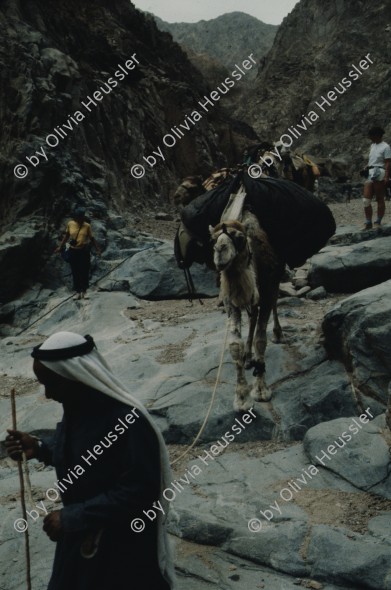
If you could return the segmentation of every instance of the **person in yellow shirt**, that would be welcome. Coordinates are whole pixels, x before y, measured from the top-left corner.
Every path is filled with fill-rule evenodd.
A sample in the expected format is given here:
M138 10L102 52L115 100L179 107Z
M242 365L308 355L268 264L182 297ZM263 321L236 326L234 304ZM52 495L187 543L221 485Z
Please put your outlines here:
M90 246L93 245L98 255L101 256L101 251L96 241L93 236L91 226L85 219L85 208L77 207L74 212L73 219L69 221L66 228L66 232L59 247L55 249L55 253L60 253L68 241L69 245L69 261L71 268L75 293L74 299L88 299L86 294L89 284L90 260Z

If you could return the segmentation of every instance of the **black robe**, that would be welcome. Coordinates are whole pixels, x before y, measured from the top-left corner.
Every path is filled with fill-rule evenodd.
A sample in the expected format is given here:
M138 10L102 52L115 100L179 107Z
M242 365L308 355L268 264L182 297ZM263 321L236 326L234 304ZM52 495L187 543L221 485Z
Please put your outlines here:
M169 586L160 572L157 555L157 522L148 520L141 510L152 508L153 502L159 498L160 478L159 444L155 433L146 419L136 410L138 416L131 425L124 418L131 413L132 408L99 392L94 392L87 402L71 407L64 406L64 415L53 438L44 438L39 457L44 462L55 466L59 484L67 488L61 495L64 506L61 517L64 534L57 544L52 574L48 590L147 590L169 590ZM82 557L79 549L87 534L101 529L103 533L95 556L89 559ZM144 531L137 533L132 531L130 525L133 518L142 518L146 525ZM100 445L99 455L94 453L94 445ZM48 497L55 498L55 492L51 490ZM73 483L64 481L64 477L71 479ZM84 471L74 469L78 464ZM92 458L89 451L97 458Z

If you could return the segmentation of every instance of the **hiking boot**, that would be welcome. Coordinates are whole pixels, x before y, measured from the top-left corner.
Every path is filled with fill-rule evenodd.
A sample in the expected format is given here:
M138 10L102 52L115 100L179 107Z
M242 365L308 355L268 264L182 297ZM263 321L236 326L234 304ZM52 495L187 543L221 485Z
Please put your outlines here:
M81 293L76 293L73 298L73 300L80 300L82 297Z
M373 229L371 228L373 227L372 222L365 222L365 223L362 229L365 230Z
M374 228L376 229L380 229L381 225L381 220L376 220L374 223Z
M89 297L86 292L84 292L81 294L81 298L87 300L89 299Z

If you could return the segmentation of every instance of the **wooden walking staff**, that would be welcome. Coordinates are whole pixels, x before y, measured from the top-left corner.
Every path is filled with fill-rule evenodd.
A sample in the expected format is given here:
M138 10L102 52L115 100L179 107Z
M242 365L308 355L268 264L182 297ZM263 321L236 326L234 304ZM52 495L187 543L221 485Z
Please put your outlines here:
M31 581L30 554L29 537L27 516L25 500L25 491L23 471L22 464L22 460L24 453L22 453L22 458L18 462L18 466L19 478L21 494L21 502L23 518L26 523L26 530L24 531L25 543L26 565L26 574L27 590L31 590ZM12 422L14 430L17 430L16 408L15 393L14 387L11 391Z

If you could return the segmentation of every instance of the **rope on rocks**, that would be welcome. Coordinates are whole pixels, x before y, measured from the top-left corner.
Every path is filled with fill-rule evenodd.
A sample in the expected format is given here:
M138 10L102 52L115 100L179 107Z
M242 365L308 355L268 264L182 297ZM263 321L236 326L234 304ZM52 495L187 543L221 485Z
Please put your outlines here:
M169 464L173 465L181 459L189 454L196 444L201 436L205 428L211 412L215 399L218 385L220 381L220 377L221 373L226 346L228 334L229 322L228 318L227 318L225 335L221 352L220 360L219 364L212 396L207 413L201 426L194 440L182 454Z
M26 567L26 578L27 590L31 590L31 568L30 551L28 525L24 531L25 543ZM21 502L23 518L27 524L27 516L25 498L25 488L22 461L18 459L18 466L20 489ZM15 390L14 387L11 391L11 399L12 417L13 429L17 430L16 406L15 395ZM31 492L31 486L29 476L27 477L29 497L32 499ZM22 454L23 465L27 466L27 461L24 451Z

